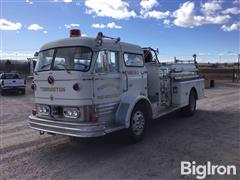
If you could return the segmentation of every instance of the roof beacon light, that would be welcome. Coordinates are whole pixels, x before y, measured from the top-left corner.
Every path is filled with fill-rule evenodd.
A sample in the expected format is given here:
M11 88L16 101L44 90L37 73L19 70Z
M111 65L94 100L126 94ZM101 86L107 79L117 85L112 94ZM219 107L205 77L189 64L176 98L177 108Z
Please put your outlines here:
M81 37L81 31L78 29L74 29L70 30L70 37Z

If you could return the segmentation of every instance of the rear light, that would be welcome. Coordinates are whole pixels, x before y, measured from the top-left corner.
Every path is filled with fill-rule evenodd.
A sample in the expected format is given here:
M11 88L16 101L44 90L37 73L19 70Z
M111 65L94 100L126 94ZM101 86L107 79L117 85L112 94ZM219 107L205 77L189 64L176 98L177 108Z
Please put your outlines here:
M91 115L90 117L90 121L96 123L98 121L98 117L95 115Z
M81 31L78 29L74 29L70 30L70 37L81 37Z

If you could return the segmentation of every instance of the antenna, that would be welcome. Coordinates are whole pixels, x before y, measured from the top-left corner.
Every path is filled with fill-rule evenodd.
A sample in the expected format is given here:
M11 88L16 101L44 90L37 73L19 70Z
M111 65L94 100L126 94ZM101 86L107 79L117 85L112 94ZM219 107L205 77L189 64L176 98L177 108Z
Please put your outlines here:
M238 61L237 66L238 72L237 70L238 74L237 72L238 75L237 78L237 82L239 82L240 76L240 54L238 54Z

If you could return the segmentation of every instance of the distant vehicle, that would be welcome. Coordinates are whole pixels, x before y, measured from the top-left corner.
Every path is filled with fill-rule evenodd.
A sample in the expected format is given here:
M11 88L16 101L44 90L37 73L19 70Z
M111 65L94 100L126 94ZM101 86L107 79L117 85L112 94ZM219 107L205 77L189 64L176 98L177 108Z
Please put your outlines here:
M72 29L70 38L60 40L46 44L40 50L37 63L34 74L34 82L31 88L35 90L35 106L29 118L29 126L42 134L46 132L53 134L60 134L77 137L92 137L101 136L111 132L126 129L129 133L129 138L134 142L140 141L144 136L147 125L150 119L157 119L164 115L179 109L187 116L193 115L196 109L196 101L204 97L204 79L199 75L196 60L187 62L175 59L175 63L164 65L160 63L157 57L157 51L151 48L141 48L140 46L120 41L120 38L115 38L104 36L100 31L96 38L86 37L80 37L80 31Z
M25 94L26 80L20 78L20 75L17 73L3 73L1 74L0 75L0 87L1 95L3 95L7 92L22 92L20 93Z

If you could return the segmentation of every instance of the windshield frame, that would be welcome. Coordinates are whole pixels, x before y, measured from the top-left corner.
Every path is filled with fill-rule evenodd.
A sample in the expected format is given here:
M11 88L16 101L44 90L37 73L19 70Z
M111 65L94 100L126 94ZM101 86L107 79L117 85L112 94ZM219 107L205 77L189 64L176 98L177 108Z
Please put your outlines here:
M92 50L93 49L87 46L62 46L60 47L55 47L47 49L45 49L38 52L40 53L46 51L53 50L54 50L54 51L50 67L51 68L44 70L45 69L41 70L35 70L35 72L53 71L73 71L88 72L91 68L93 59L94 51ZM55 69L53 68L55 61L57 50L57 49L61 49L63 48L88 48L91 52L91 56L90 63L88 69L84 70L74 69Z
M19 73L4 73L0 75L0 79L8 80L11 79L21 79L21 77ZM12 77L11 77L10 78L6 76L10 75L10 77L12 74ZM17 76L17 78L15 77L13 76Z

